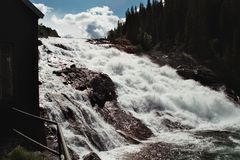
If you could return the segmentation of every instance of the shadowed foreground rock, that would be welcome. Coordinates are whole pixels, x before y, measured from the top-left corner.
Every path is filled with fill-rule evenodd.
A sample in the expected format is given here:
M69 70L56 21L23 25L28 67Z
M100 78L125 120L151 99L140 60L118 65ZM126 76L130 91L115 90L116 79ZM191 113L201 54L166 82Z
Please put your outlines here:
M71 68L67 68L61 71L55 71L54 74L64 77L65 81L64 84L70 84L76 89L81 91L86 90L88 91L88 96L90 100L93 107L97 106L96 111L100 113L105 120L107 122L112 125L118 130L124 132L124 137L131 143L136 143L135 139L144 140L152 136L151 130L144 125L141 121L131 115L131 114L127 113L118 106L117 100L117 96L115 90L115 86L113 82L108 75L91 71L85 68L77 68L72 64Z

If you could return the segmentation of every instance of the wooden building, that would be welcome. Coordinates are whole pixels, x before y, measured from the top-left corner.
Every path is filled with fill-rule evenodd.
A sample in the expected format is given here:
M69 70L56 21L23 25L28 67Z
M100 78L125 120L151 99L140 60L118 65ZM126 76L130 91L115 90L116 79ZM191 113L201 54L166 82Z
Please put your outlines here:
M22 118L13 112L10 108L14 107L35 115L39 115L39 104L38 69L38 19L44 16L32 3L27 0L2 0L0 6L0 81L0 126L1 130L0 135L8 134L15 126L27 134L35 138L43 137L41 125L29 119Z

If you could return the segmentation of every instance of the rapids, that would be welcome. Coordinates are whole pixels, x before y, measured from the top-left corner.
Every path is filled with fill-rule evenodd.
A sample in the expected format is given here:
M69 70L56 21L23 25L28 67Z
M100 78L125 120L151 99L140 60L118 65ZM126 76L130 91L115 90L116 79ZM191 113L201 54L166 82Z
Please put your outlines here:
M240 131L240 107L229 100L224 93L215 91L201 85L197 82L192 80L183 80L176 72L176 70L168 66L159 66L150 61L147 57L140 57L123 52L105 45L94 45L89 43L84 39L47 38L49 39L41 39L43 45L39 47L40 52L39 67L39 79L42 83L40 86L40 107L44 108L48 114L48 118L61 122L68 145L71 149L81 157L93 151L99 155L102 160L124 159L129 153L136 153L147 144L162 142L185 146L190 145L194 145L196 151L206 151L210 153L224 153L235 156L225 158L233 159L240 156L240 136L238 131ZM65 85L60 77L51 73L54 71L63 69L73 64L79 67L85 67L91 70L104 73L110 76L115 84L118 97L118 101L123 110L139 119L153 132L154 136L138 145L129 144L118 132L114 127L104 121L91 105L86 95L86 91L80 91L76 90L69 85ZM71 122L65 119L61 110L57 104L57 102L70 108L73 112L79 125L84 126L99 137L99 141L103 143L102 148L95 147L86 135L78 135L71 126ZM173 123L180 123L190 129L172 129L163 124L165 120L169 120ZM55 95L59 95L64 93L74 101L74 105L68 101L64 100L59 96L55 96L56 101L49 100L48 94ZM213 131L225 136L225 139L219 139L219 136L211 135ZM59 47L60 43L68 48ZM227 132L231 134L223 134Z

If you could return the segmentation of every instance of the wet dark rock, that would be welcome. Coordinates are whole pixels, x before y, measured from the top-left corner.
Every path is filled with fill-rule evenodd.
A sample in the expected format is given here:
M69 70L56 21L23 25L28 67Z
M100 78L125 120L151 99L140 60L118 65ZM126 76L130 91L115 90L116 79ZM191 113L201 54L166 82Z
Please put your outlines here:
M43 47L44 52L45 52L49 54L53 53L50 49L49 51L49 47L48 49L44 44Z
M146 144L139 152L126 155L125 156L124 160L204 160L229 159L233 159L233 160L237 159L238 155L229 155L221 153L222 154L211 152L208 150L202 150L197 147L198 146L192 145L183 145L171 144L163 142L157 142L159 143L154 143Z
M92 89L92 91L89 97L90 97L92 105L94 106L96 104L101 107L104 106L105 102L107 101L111 101L116 100L117 95L116 97L114 82L113 84L112 80L106 75L101 73L100 74L90 80L90 85Z
M66 120L70 119L75 120L74 114L72 110L70 108L66 108L66 110L62 110L65 118Z
M130 135L128 135L125 133L119 130L116 131L130 143L133 144L140 144L141 142Z
M38 85L42 85L42 82L40 81L38 81Z
M75 116L73 111L70 107L69 109L69 105L68 101L64 100L66 99L66 95L64 94L57 95L56 93L56 95L50 94L45 95L52 101L55 101L60 108L64 116L64 119L69 120L75 121Z
M165 120L162 120L161 124L168 128L170 130L189 130L193 128L190 126L184 125L179 122L174 122L168 119L163 119Z
M186 79L194 79L196 81L200 82L202 85L211 87L212 88L216 90L220 88L222 85L220 81L221 80L218 80L216 75L210 70L205 67L204 67L200 65L193 67L183 66L179 66L177 69L177 73Z
M89 39L86 41L92 44L109 44L110 42L110 41L104 38L99 38L101 39Z
M73 69L74 68L76 68L76 66L77 65L73 64L69 67Z
M89 42L89 43L97 45L98 44L112 44L108 47L113 47L118 49L122 51L124 51L128 53L137 53L138 49L137 47L132 44L129 40L122 38L118 38L120 39L116 39L110 42L109 40L105 39L90 39L86 41Z
M236 147L240 144L234 142L231 138L238 139L236 140L240 140L240 136L239 132L222 131L217 131L208 130L204 131L199 131L195 133L195 136L199 138L207 138L205 137L216 139L212 142L216 145L219 146L223 145L222 146Z
M116 102L107 102L103 108L99 108L98 111L107 122L112 125L118 130L120 130L124 132L126 134L130 136L134 139L137 139L144 140L152 136L153 134L150 129L145 126L140 120L132 116L131 114L127 113L118 106Z
M83 157L83 160L101 160L97 154L93 152L92 152L88 154Z
M165 115L172 117L174 117L171 113L167 112L156 112L156 115L160 117L161 117Z
M38 46L44 45L43 44L41 40L38 40Z
M214 89L218 89L223 85L214 72L208 68L204 66L199 64L192 56L185 53L173 53L175 52L164 54L166 53L158 52L154 52L149 55L149 56L152 60L154 62L160 65L169 65L177 70L177 73L185 79L192 79L201 83L202 85L210 87Z
M107 146L106 148L105 142L102 141L97 132L97 131L94 130L87 127L86 128L85 132L84 130L84 135L86 136L93 146L94 146L100 151L107 151Z
M52 44L55 46L64 50L71 51L73 50L71 48L66 46L62 44Z
M130 154L126 156L125 160L177 160L183 160L192 159L196 160L201 159L201 152L199 151L194 151L194 146L180 146L178 145L161 142L158 143L148 144L144 147L139 152Z
M88 89L89 91L89 98L93 107L96 105L99 107L103 107L106 101L112 101L117 99L117 97L114 84L108 75L102 73L98 73L93 71L91 71L85 68L77 68L73 66L71 68L67 68L61 71L58 71L52 72L58 76L64 76L66 85L67 84L71 84L75 89L83 91L84 90Z
M79 160L80 158L76 152L75 152L70 148L68 148L70 155L72 159L73 160Z
M153 62L159 64L160 66L167 65L168 65L176 69L178 74L185 79L192 79L196 81L197 81L203 85L211 88L218 91L222 90L225 92L229 99L236 103L240 103L240 97L234 90L229 87L223 87L227 84L230 85L228 81L224 80L222 73L217 72L215 71L219 71L213 67L209 67L209 66L208 62L201 62L197 60L190 55L183 52L175 52L165 53L158 51L151 51L148 53L146 53Z

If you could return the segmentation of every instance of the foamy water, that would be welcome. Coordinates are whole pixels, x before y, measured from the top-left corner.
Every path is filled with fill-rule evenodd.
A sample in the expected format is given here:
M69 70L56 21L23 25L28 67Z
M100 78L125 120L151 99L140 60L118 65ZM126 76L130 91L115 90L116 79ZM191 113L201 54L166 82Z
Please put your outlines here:
M119 103L123 109L139 119L151 129L155 136L142 143L156 142L161 141L179 144L200 144L200 147L207 148L211 148L213 144L207 139L198 139L190 133L194 131L203 130L240 130L240 110L238 106L227 99L224 93L215 91L203 86L192 80L183 80L176 72L176 70L168 66L164 66L160 67L152 62L146 57L140 57L123 52L116 49L107 47L107 45L93 45L88 43L83 39L72 39L50 38L48 39L41 39L43 43L46 47L39 47L40 53L39 69L40 73L40 79L43 83L40 87L40 96L41 106L48 110L50 118L62 122L64 129L64 134L70 147L81 156L89 153L89 148L84 147L84 143L88 144L92 150L99 154L102 159L120 159L124 153L139 151L142 145L127 145L127 142L116 132L114 128L105 122L91 106L84 91L78 91L71 87L63 84L61 77L52 74L52 71L62 69L73 64L79 67L85 67L91 70L102 72L109 75L116 85ZM92 145L84 136L76 135L69 127L69 123L64 120L60 109L54 103L49 101L46 97L46 93L52 93L59 94L64 93L71 97L82 109L88 113L90 122L81 115L80 108L67 104L74 112L78 118L79 122L93 129L100 136L102 141L106 143L106 149L109 151L100 151ZM161 121L166 118L193 127L191 132L184 131L171 131L162 125ZM67 51L57 47L53 44L62 44L72 49ZM164 113L169 113L158 117L159 112ZM232 138L232 141L240 141ZM47 53L48 49L52 53Z

